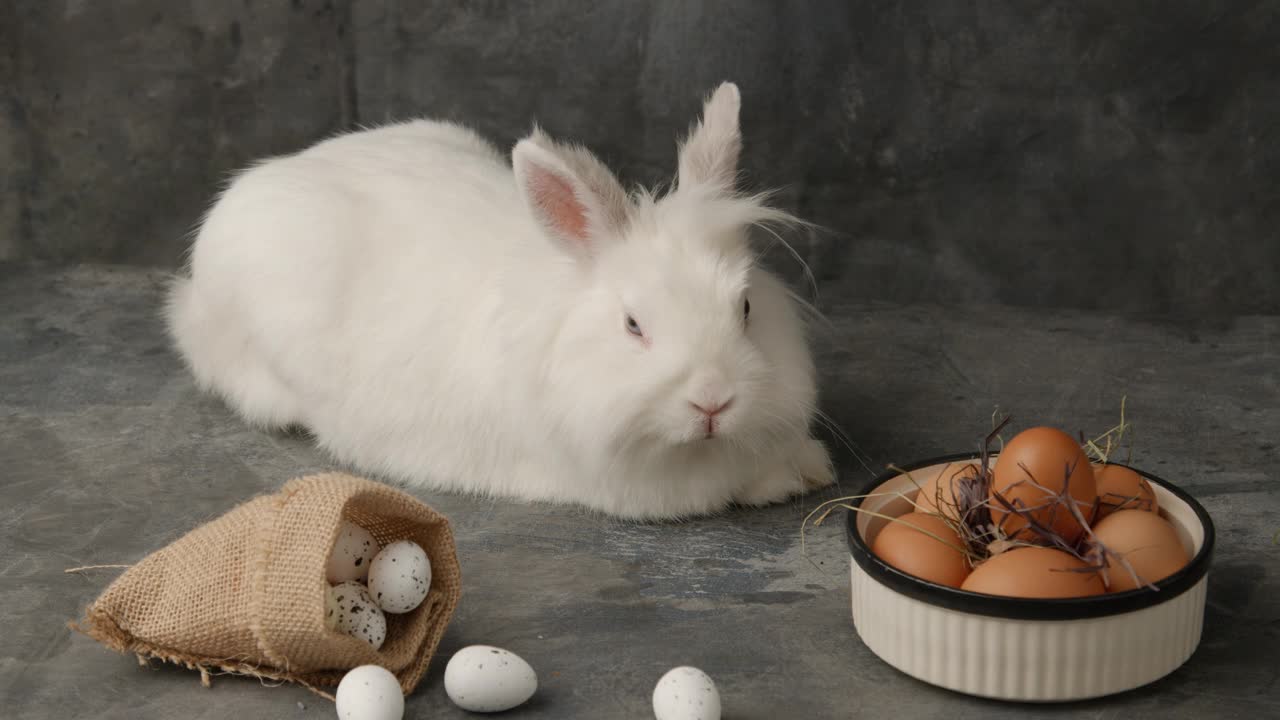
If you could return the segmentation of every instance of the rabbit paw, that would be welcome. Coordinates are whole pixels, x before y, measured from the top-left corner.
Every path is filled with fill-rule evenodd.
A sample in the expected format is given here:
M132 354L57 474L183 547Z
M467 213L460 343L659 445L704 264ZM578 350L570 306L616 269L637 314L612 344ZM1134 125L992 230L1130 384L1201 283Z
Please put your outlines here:
M756 481L743 488L735 498L736 503L753 506L762 506L780 502L792 496L831 485L834 481L834 470L827 450L820 442L812 438L806 438L787 462L761 474Z
M834 467L827 449L821 442L813 438L808 438L802 443L795 462L807 491L823 488L832 485L835 480Z

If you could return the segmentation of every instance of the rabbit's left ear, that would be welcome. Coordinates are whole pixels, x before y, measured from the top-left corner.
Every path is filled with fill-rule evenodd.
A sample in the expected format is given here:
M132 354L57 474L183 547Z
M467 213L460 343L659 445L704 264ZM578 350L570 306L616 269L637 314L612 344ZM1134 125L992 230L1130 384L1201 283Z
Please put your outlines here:
M678 186L709 185L731 191L735 183L741 146L741 138L739 126L740 96L738 87L733 82L723 82L705 102L701 122L694 127L686 141L678 149Z

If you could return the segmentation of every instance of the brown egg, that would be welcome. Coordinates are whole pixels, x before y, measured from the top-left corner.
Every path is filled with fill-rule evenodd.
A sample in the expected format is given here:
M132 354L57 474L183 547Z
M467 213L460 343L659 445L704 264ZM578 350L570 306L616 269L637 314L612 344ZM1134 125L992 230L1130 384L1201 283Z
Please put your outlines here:
M1191 560L1173 525L1159 514L1141 510L1126 509L1115 511L1093 527L1094 538L1112 552L1122 556L1145 583L1156 583L1181 569ZM1140 586L1121 563L1112 558L1108 568L1109 592L1121 592L1134 589Z
M954 520L959 520L961 512L965 510L956 500L956 485L976 482L980 471L979 466L975 464L963 464L949 463L924 479L917 473L911 474L920 484L920 489L915 500L919 512L941 514Z
M1118 509L1135 509L1158 513L1158 501L1154 490L1148 481L1132 469L1118 465L1094 465L1094 471L1098 496L1097 523Z
M872 549L873 553L888 564L904 572L934 583L958 588L970 571L966 556L960 550L964 545L960 538L945 521L935 515L913 512L898 517L898 522L888 522L876 536Z
M1019 547L993 556L973 569L962 585L961 590L994 595L1028 598L1066 598L1099 595L1105 591L1099 572L1087 570L1088 564L1062 550L1044 547Z
M1064 500L1060 500L1064 486L1084 518L1090 518L1097 496L1093 467L1078 442L1062 431L1048 427L1035 427L1017 434L1004 446L993 474L990 507L993 521L1001 526L1007 536L1034 542L1040 538L1018 514L1008 512L996 498L996 492L1015 507L1025 508L1037 523L1053 531L1069 543L1074 543L1084 531Z

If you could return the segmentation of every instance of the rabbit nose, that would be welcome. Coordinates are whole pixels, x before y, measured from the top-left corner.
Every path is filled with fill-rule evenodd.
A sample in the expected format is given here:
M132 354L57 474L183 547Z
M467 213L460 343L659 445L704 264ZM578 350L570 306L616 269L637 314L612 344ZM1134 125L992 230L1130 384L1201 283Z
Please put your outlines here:
M734 400L734 393L725 376L718 368L704 370L694 381L689 398L689 405L710 419L727 409Z
M733 403L733 396L720 401L689 402L691 406L704 414L710 419L727 409Z

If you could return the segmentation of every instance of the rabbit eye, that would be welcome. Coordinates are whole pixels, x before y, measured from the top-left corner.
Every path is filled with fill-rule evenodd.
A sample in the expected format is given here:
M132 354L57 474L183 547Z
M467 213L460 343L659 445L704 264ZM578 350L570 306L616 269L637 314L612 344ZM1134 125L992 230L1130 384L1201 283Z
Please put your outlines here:
M744 320L749 318L751 307L749 299L744 299Z
M639 337L643 335L642 331L635 319L631 315L627 315L625 319L625 326L628 332Z

